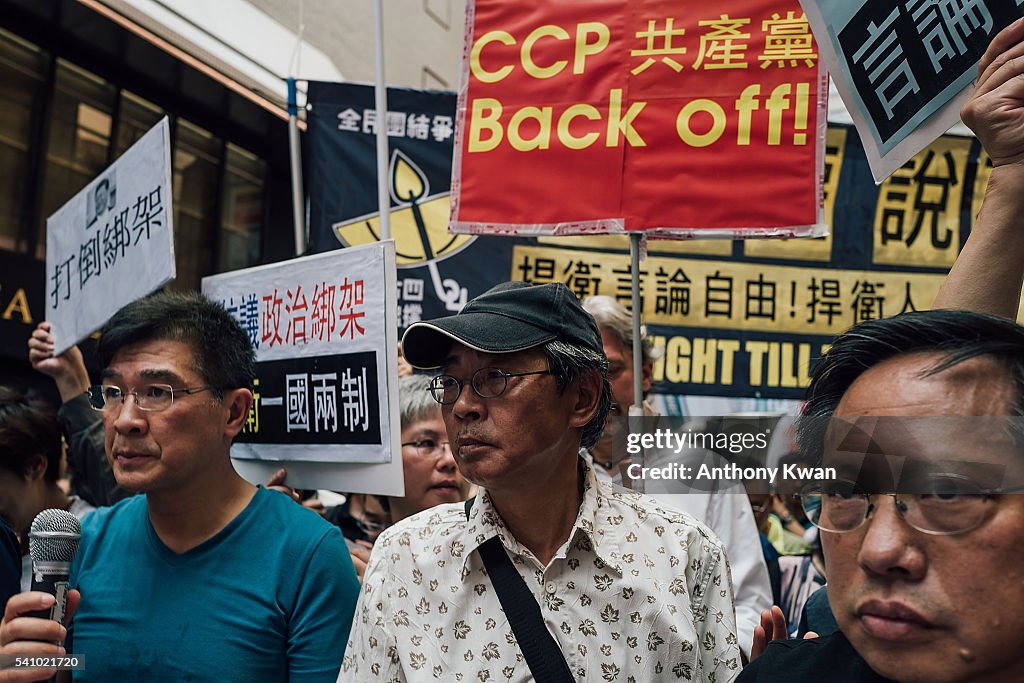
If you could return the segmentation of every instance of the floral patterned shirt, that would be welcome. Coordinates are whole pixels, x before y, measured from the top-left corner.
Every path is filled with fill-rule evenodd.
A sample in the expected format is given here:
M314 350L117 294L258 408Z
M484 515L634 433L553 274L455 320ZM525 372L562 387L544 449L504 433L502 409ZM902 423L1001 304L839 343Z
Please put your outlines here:
M721 542L706 527L687 514L660 506L653 500L597 480L592 468L584 462L584 499L569 538L545 567L508 532L485 490L481 490L467 520L464 504L444 504L401 521L378 537L367 568L339 681L410 681L523 682L533 680L478 553L473 551L496 534L540 606L545 623L578 681L640 682L685 680L730 683L739 673L740 667L729 565Z

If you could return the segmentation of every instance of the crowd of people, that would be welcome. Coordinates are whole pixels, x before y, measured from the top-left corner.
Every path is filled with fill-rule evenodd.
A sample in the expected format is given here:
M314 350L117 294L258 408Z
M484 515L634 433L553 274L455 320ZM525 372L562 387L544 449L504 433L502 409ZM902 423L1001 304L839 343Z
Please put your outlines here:
M286 470L257 487L238 475L228 454L252 407L255 356L247 336L227 311L199 294L159 293L123 307L101 330L97 347L100 376L94 385L77 348L55 357L49 324L40 324L29 343L29 360L57 384L60 409L8 387L0 390L0 654L38 656L80 653L87 658L74 680L513 681L890 681L936 683L1024 681L1024 495L1020 423L1024 401L1024 328L1014 322L1024 279L1024 241L1015 233L1024 198L1024 19L999 33L981 61L976 88L961 113L993 161L990 184L972 233L931 309L865 322L841 333L813 369L792 459L836 468L839 478L810 485L797 496L722 479L707 491L682 491L663 481L633 492L626 455L615 443L634 395L633 332L627 310L607 296L580 301L562 284L503 283L472 300L457 315L412 324L401 342L410 371L398 381L404 497L353 493L331 508L288 486ZM54 596L29 590L28 530L35 515L53 507L81 518L83 536L71 570L65 624L31 615L53 604ZM0 683L47 679L53 668L0 668ZM643 337L640 386L648 392L656 350ZM699 460L721 456L696 450L671 456ZM649 403L641 403L646 420L660 419Z

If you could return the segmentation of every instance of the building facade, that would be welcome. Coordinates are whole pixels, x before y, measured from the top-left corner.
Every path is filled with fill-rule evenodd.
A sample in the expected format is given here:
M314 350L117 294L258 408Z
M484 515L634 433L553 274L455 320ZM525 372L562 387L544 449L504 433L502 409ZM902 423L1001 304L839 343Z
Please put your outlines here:
M169 287L195 290L206 275L289 258L294 255L285 78L289 73L308 79L371 81L374 73L373 0L219 0L215 3L187 0L0 0L0 315L0 382L51 390L49 383L32 372L27 362L26 338L45 314L45 220L164 116L169 116L172 148L173 210L177 280ZM387 0L385 10L387 79L391 85L448 88L457 86L465 4L458 0Z

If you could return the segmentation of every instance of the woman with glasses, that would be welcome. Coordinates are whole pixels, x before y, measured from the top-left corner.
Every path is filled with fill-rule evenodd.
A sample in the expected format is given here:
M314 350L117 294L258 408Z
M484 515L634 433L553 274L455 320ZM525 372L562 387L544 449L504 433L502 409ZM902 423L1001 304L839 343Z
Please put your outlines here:
M440 504L464 501L468 498L471 486L457 469L442 418L440 405L431 395L429 378L422 375L411 375L399 378L399 396L401 431L401 453L403 464L405 495L400 497L388 497L363 494L349 494L348 513L359 531L358 535L347 532L345 524L339 524L348 539L354 563L360 578L369 556L369 550L381 531L395 522Z
M422 375L413 375L399 379L399 397L401 424L401 450L404 468L405 497L389 497L392 523L439 504L464 501L468 498L471 485L463 478L456 465L441 414L441 406L431 395L428 378Z

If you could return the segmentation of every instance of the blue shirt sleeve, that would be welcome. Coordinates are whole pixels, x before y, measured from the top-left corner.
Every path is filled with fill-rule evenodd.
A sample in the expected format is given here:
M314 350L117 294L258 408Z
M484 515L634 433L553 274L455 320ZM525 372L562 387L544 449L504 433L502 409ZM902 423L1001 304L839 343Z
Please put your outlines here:
M347 547L339 530L331 526L325 533L311 555L300 581L290 624L288 641L289 681L325 681L332 683L336 681L348 639L360 586Z

